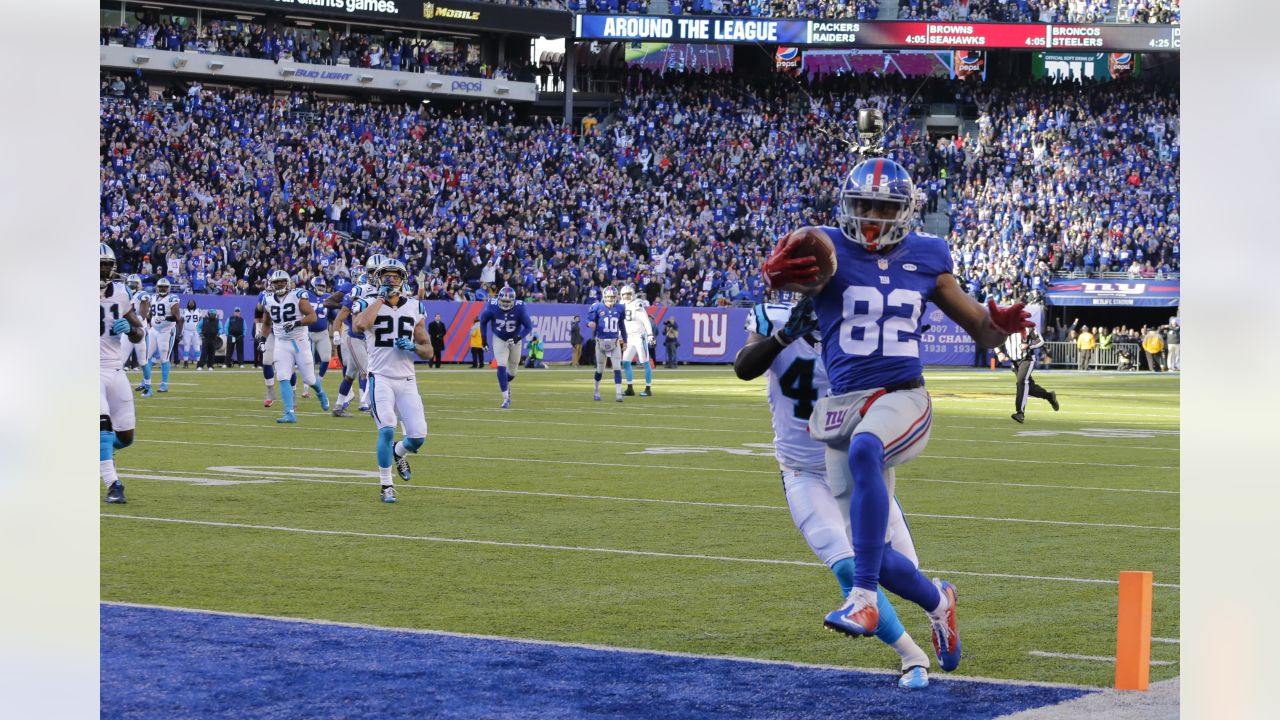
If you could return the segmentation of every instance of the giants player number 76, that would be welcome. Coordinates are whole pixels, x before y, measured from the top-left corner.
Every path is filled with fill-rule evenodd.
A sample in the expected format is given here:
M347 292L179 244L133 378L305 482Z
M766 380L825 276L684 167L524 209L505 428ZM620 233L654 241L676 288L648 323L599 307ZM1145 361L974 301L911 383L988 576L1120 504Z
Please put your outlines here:
M932 422L931 401L925 388L919 351L920 317L930 299L985 347L996 347L1008 336L1030 325L1021 304L998 309L993 301L985 308L961 290L955 279L949 250L944 239L910 230L919 207L914 186L905 168L887 158L874 158L856 165L841 183L836 227L809 228L783 238L763 268L766 280L773 289L798 290L813 297L821 336L822 358L830 379L830 394L818 400L809 422L811 436L827 445L827 473L831 484L852 483L850 507L855 559L854 586L843 606L825 617L827 627L852 635L871 635L877 628L876 590L879 585L921 606L930 615L935 647L944 670L954 669L961 659L953 585L939 581L930 582L910 560L885 543L891 507L883 470L919 456L927 442ZM834 273L820 282L818 260L797 253L799 236L824 233L834 246Z

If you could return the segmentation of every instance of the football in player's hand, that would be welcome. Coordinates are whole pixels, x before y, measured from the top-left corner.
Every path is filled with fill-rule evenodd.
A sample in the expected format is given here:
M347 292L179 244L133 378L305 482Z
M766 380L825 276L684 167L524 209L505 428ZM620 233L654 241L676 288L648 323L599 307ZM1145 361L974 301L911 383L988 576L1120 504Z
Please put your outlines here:
M793 231L782 239L765 265L766 277L772 289L811 294L827 283L836 271L836 255L833 241L820 227L806 226Z

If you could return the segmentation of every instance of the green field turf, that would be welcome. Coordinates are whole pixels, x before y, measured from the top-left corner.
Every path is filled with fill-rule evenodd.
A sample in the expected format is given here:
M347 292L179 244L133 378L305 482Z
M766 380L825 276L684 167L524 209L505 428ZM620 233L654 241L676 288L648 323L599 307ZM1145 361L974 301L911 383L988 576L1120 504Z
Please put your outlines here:
M260 373L175 371L169 394L137 399L138 442L116 456L130 503L101 509L101 593L104 600L871 668L896 668L896 656L876 640L854 640L825 631L821 616L841 604L836 581L809 551L787 512L775 461L763 380L743 384L726 368L655 371L655 396L615 404L606 378L604 402L592 402L590 370L523 370L513 387L514 409L502 412L493 371L418 371L431 433L395 506L378 503L373 422L364 415L340 420L321 413L314 399L301 400L298 426L276 425L279 408L263 409ZM926 373L936 417L925 455L898 469L898 496L907 513L923 568L958 587L964 675L1107 686L1115 670L1108 662L1032 656L1030 652L1114 656L1118 572L1133 569L1155 572L1153 631L1157 638L1179 638L1179 379L1171 376L1039 373L1039 382L1060 394L1061 413L1032 398L1026 426L1012 422L1012 373L939 369ZM1179 675L1177 643L1157 642L1152 648L1152 681ZM930 650L925 613L898 598L899 613L913 638ZM325 387L336 396L337 374L329 374Z

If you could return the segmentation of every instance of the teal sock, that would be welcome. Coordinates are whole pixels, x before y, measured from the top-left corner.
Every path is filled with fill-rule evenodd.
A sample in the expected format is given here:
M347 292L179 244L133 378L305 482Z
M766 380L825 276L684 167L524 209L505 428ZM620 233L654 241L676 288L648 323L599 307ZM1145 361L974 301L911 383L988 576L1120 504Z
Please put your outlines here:
M167 385L170 373L171 366L171 362L163 362L161 365L162 383Z
M282 402L283 402L285 414L290 414L294 412L294 389L290 383L286 382L279 383Z
M142 366L143 384L150 384L151 376L151 363L147 362Z
M646 387L651 386L652 376L652 370L651 363L644 363L644 369L645 383Z
M883 591L877 588L877 608L879 612L879 620L875 636L885 643L891 646L904 634L905 630L893 606Z
M633 382L633 378L632 363L628 361L622 363L623 367L623 372L627 383L630 384Z
M831 570L835 575L840 586L842 597L846 597L854 585L854 570L855 566L853 558L849 557L841 560L831 566Z
M116 440L116 434L112 431L100 431L100 462L114 459L113 458Z
M387 468L391 467L394 456L394 439L395 429L390 427L378 429L378 437L376 445L376 453L377 463L380 468Z

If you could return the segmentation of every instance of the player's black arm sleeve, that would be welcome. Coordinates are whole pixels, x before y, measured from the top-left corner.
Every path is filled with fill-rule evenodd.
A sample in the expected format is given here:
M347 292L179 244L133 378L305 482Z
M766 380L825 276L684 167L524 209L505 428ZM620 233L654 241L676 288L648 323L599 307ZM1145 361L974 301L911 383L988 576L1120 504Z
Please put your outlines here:
M741 348L735 357L734 364L734 371L738 378L745 381L749 381L757 378L766 372L783 348L782 344L772 336L762 336L755 333L751 333L747 343Z

